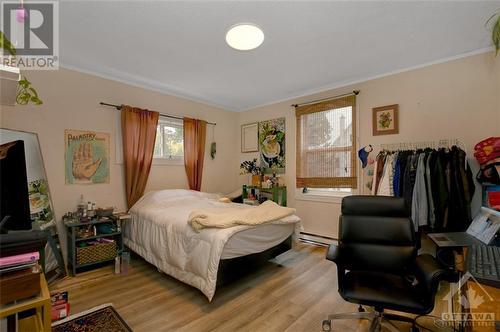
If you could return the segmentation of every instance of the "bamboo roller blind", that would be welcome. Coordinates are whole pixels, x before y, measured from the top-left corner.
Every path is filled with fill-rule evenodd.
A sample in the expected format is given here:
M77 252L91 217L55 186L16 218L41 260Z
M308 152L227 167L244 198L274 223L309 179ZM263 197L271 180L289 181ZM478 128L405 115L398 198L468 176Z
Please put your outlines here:
M309 187L314 188L357 188L355 139L356 135L356 123L355 119L356 95L352 95L330 100L296 107L297 135L297 167L296 184L297 188Z

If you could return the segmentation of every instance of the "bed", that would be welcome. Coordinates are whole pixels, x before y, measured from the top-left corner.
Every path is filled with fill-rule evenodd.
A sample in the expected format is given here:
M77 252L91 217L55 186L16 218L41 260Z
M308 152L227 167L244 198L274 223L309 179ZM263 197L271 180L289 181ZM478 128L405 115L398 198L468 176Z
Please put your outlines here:
M268 260L290 249L292 236L300 223L300 219L293 215L268 223L256 226L240 225L223 229L207 228L197 232L187 222L191 211L202 209L226 208L251 209L252 207L241 204L220 202L220 195L177 189L175 190L164 190L147 193L130 209L132 220L124 225L124 241L125 245L162 271L185 283L197 288L211 301L215 293L216 287L231 281L246 273L264 260Z

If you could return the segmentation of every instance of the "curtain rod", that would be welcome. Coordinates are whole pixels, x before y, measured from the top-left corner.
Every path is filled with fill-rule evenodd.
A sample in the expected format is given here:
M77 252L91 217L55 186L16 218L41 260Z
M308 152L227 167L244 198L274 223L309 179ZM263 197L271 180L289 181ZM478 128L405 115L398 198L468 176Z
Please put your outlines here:
M295 108L301 106L315 103L319 102L326 101L338 98L352 95L356 95L357 96L360 92L360 90L354 90L350 93L348 93L331 97L320 99L315 100L303 103L295 104L290 105Z
M121 105L109 104L110 103L100 102L100 105L113 107L121 111L122 107ZM171 118L175 119L179 119L181 120L185 118L183 117L175 116L159 113L160 116L163 117ZM206 122L207 124L216 126L216 123L208 122Z

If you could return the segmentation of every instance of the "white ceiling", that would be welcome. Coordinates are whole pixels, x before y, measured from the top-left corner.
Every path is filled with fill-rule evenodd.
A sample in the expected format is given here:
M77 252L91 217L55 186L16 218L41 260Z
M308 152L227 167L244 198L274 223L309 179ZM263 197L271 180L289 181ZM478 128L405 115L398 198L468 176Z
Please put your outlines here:
M441 1L382 2L374 1L362 2L264 1L180 1L176 2L154 1L62 1L60 5L60 45L61 61L64 66L199 101L233 111L242 111L258 106L305 95L392 72L409 68L490 47L489 32L484 22L500 7L500 1L473 1L463 2ZM233 50L225 44L225 31L236 23L255 23L265 32L265 42L258 49L246 52Z

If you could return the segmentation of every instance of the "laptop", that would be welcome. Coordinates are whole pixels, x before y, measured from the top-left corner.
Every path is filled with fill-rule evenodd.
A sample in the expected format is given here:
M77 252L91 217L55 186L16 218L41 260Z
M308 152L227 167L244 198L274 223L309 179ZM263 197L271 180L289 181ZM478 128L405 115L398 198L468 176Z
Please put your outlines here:
M487 245L492 242L496 234L500 228L500 213L494 210L482 207L480 212L476 216L469 227L466 232L433 233L428 234L429 238L439 247L466 247L471 246L474 244L485 244Z

